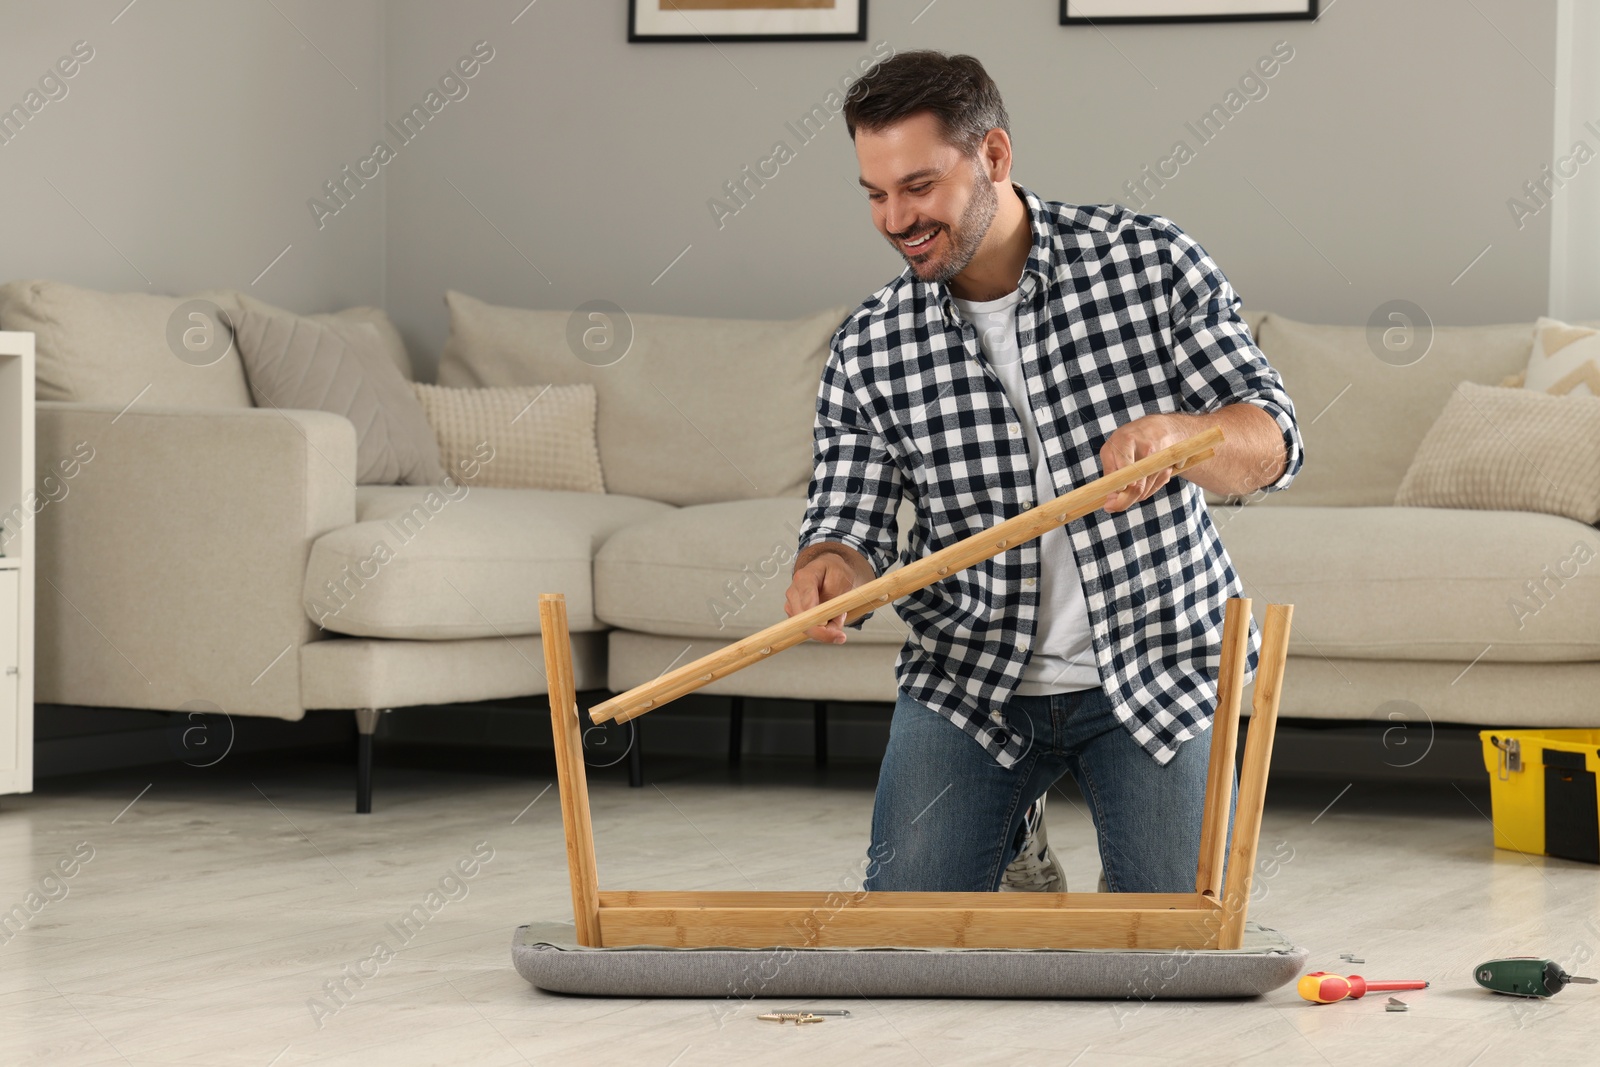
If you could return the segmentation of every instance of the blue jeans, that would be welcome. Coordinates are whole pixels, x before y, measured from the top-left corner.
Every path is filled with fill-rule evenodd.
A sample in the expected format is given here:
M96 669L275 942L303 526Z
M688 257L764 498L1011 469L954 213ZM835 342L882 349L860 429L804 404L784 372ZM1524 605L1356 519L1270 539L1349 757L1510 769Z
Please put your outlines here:
M892 716L890 739L880 771L873 816L867 891L995 891L1017 850L1025 809L1067 772L1077 781L1093 820L1108 888L1114 892L1194 892L1211 738L1209 730L1183 743L1166 766L1157 763L1116 719L1104 690L1098 688L1048 696L1014 696L1005 709L1006 720L1032 741L1022 757L1009 769L1002 767L964 730L901 691ZM1050 821L1058 845L1075 820L1059 797Z

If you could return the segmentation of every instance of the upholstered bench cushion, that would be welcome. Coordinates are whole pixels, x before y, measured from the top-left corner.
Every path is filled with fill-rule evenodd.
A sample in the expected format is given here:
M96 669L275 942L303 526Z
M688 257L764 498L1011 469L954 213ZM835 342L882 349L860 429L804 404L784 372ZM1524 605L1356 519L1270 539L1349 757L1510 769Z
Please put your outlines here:
M324 535L314 543L306 571L304 599L308 616L329 631L363 637L442 639L525 635L539 633L538 596L548 591L566 594L570 630L580 632L602 629L593 612L591 561L599 545L621 528L672 510L667 504L620 495L526 489L471 488L457 484L450 493L437 486L362 486L357 489L357 522Z
M606 624L645 634L729 640L747 636L787 618L782 606L790 580L805 500L781 498L699 505L656 514L615 534L604 544L594 560L595 614ZM875 612L850 640L899 646L907 633L892 609Z
M1187 999L1255 997L1294 981L1306 965L1308 950L1294 946L1276 931L1249 923L1241 949L1192 951L1016 949L690 949L655 947L589 948L576 945L572 925L549 923L519 927L512 942L513 965L535 987L555 993L641 997L753 997L1086 998Z

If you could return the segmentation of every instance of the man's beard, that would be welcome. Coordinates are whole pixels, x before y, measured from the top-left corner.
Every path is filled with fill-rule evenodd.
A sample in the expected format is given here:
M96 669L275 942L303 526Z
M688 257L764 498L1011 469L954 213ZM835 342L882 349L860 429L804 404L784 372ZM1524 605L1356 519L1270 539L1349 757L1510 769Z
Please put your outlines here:
M926 282L946 283L964 271L976 254L998 210L998 197L993 185L979 167L975 167L977 181L973 194L956 225L949 229L949 251L942 261L919 263L913 254L906 254L899 243L895 245L918 278ZM903 239L913 239L931 231L923 231L903 235Z

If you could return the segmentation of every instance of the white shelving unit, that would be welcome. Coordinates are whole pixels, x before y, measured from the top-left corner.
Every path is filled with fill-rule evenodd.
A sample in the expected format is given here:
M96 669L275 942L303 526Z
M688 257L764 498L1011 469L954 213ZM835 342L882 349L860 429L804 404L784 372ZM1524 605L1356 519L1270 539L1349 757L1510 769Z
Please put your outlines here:
M34 534L40 501L35 492L34 334L0 331L0 552L0 691L0 795L33 791Z

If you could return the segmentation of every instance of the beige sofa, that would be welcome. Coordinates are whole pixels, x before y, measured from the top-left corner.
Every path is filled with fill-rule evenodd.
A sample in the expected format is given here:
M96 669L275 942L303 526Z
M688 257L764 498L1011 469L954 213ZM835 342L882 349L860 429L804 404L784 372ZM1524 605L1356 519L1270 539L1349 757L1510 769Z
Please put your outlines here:
M0 328L35 330L39 346L38 450L43 465L88 440L96 453L62 498L40 512L36 698L42 703L176 710L203 699L231 714L301 718L309 709L355 710L365 761L380 710L543 694L537 594L557 590L568 596L578 689L623 689L778 620L808 475L811 407L830 335L846 307L783 323L633 316L626 355L595 361L571 341L569 313L500 308L451 292L452 333L439 369L441 385L594 383L605 495L475 487L449 498L428 487L354 485L355 430L347 420L327 413L254 409L235 354L201 369L174 357L166 335L178 298L91 293L47 282L0 286ZM1393 508L1389 504L1413 451L1458 379L1495 384L1527 361L1532 324L1441 329L1421 363L1395 368L1373 357L1360 328L1311 326L1256 312L1246 318L1298 404L1308 461L1292 489L1239 507L1216 502L1217 523L1252 597L1297 605L1284 715L1365 720L1400 699L1441 723L1593 725L1590 696L1600 685L1600 578L1582 571L1522 625L1507 604L1594 529L1548 515ZM845 647L803 646L707 689L734 696L873 701L893 699L893 662L904 633L892 612L879 612ZM396 362L407 368L404 346L380 312L350 310L386 331ZM366 580L357 566L383 540L394 560ZM347 591L338 614L314 624L330 582ZM358 777L358 811L370 807L370 776ZM226 308L247 297L220 291L204 295Z
M1295 401L1308 459L1290 489L1231 502L1212 497L1215 520L1259 614L1269 600L1297 605L1282 712L1287 716L1396 722L1395 714L1442 723L1593 726L1600 718L1600 564L1560 577L1578 542L1600 547L1593 527L1546 514L1393 507L1392 502L1414 453L1458 381L1496 384L1524 369L1531 350L1532 324L1437 328L1424 358L1404 367L1377 358L1362 327L1310 325L1261 311L1243 316ZM762 498L727 472L735 457L761 456L768 432L749 425L724 426L707 416L704 444L683 433L684 459L722 467L722 485L675 495L677 507L617 532L599 549L594 566L595 616L607 626L607 678L611 690L623 690L779 620L803 499L800 491ZM590 380L601 390L602 420L613 388L611 418L626 423L626 398L607 376L619 368L590 368L567 358L560 341L565 314L496 308L452 294L453 334L439 373L444 384L479 385ZM846 646L797 646L775 662L710 684L706 693L822 700L892 701L893 662L905 632L892 612L879 612ZM799 432L809 421L808 391L779 385L762 385L765 375L811 380L819 353L807 354L807 375L795 375L775 356L730 370L711 355L658 364L687 394L707 380ZM823 328L845 309L835 309L797 328ZM677 320L675 330L732 329ZM1515 602L1538 608L1535 617L1513 609ZM652 352L633 369L647 377ZM602 458L617 446L602 435Z

